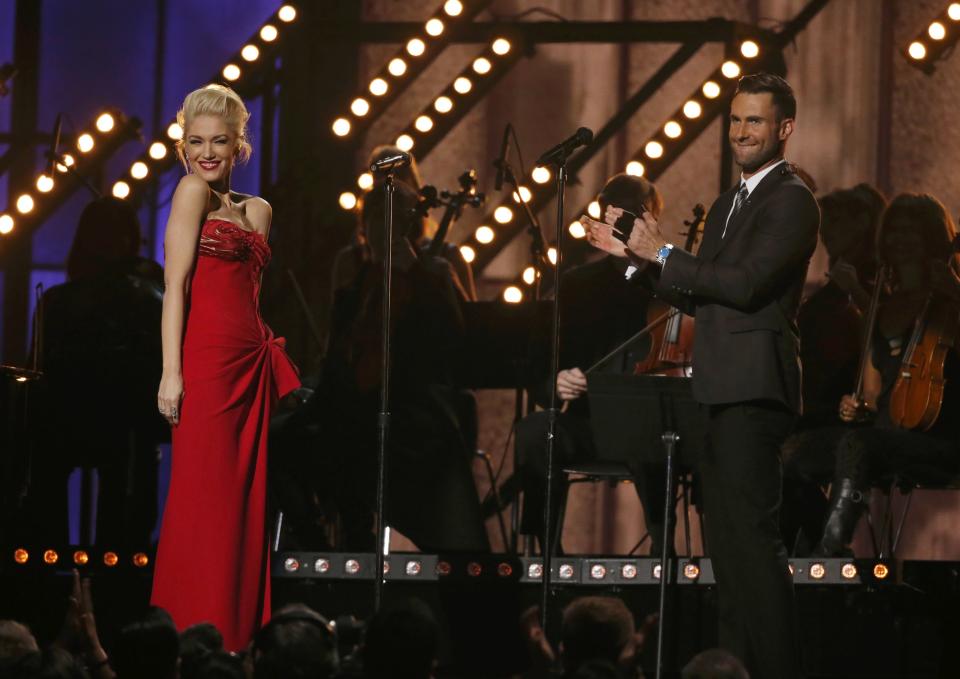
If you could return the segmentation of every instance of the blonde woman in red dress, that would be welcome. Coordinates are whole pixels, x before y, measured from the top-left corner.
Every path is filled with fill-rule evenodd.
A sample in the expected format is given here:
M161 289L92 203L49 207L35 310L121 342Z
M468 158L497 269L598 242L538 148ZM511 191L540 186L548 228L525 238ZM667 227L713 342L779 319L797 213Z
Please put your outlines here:
M172 426L172 473L156 559L152 603L167 609L180 629L205 620L218 626L230 651L245 647L256 629L269 618L270 606L268 535L266 517L267 426L276 401L300 385L295 368L259 314L261 272L271 256L267 240L271 223L271 206L261 198L230 191L232 167L248 158L251 151L246 132L248 112L240 97L228 87L211 85L188 94L177 119L184 132L178 149L187 171L175 191L165 237L165 292L162 317L163 372L158 394L158 408Z

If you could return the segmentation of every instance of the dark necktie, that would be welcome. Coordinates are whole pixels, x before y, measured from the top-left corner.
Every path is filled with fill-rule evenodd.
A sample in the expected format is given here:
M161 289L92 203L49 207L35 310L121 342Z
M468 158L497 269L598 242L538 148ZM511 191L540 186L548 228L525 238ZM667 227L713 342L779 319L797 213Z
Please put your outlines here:
M739 212L749 195L749 191L745 182L741 184L740 189L736 195L733 207L724 229L722 237L725 237L727 228Z

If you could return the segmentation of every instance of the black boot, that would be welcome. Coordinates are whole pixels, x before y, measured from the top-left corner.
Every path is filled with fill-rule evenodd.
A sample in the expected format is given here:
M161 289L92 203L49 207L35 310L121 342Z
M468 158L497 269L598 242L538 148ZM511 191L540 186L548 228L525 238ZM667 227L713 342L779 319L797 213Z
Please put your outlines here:
M852 555L849 545L852 539L855 527L866 505L864 492L859 488L854 480L849 478L843 478L835 481L831 489L829 511L820 543L814 551L815 555L824 557L847 556Z

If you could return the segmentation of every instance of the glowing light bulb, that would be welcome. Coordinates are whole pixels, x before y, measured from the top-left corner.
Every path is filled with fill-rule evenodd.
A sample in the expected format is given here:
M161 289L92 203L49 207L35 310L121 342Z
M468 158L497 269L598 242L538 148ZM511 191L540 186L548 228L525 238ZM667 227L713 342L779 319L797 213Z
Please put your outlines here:
M925 46L920 41L914 41L908 46L908 55L915 60L921 60L925 58L927 51Z
M434 18L426 22L425 26L425 30L427 34L433 37L436 37L442 34L444 30L444 24L440 19Z
M741 44L740 49L742 56L748 59L753 59L759 55L759 47L757 43L751 40L746 40Z
M167 131L167 136L171 139L175 141L183 139L184 133L183 129L179 123L174 122L168 126Z
M388 70L393 76L398 77L404 75L407 69L407 65L405 61L399 57L391 60L388 65Z
M357 205L357 196L351 192L347 191L340 194L338 203L343 210L353 210Z
M491 48L494 53L501 56L505 55L510 52L511 47L511 43L507 40L503 38L497 38L492 44Z
M508 303L515 304L520 303L523 299L523 293L518 286L508 286L503 293L503 299Z
M118 555L115 552L109 551L104 554L103 558L103 562L107 567L112 567L116 566L119 561Z
M740 66L735 61L725 61L721 67L721 72L726 78L731 79L736 78L741 72Z
M437 112L442 113L446 113L453 109L453 104L452 100L448 97L444 96L439 96L434 103L434 107Z
M638 161L629 161L625 169L626 174L633 176L643 177L645 170L643 164Z
M720 86L716 82L712 81L708 81L703 84L702 91L705 97L709 99L713 99L719 96L720 92Z
M102 113L97 119L95 124L98 130L103 133L111 132L115 125L115 121L113 116L109 113Z
M371 173L367 172L362 174L358 178L357 183L360 189L365 190L369 190L373 185L373 177Z
M494 218L498 223L503 224L510 222L513 217L513 211L508 206L498 206L494 212Z
M462 245L459 250L462 257L468 264L474 261L476 257L476 253L474 249L468 245Z
M586 235L586 230L584 226L578 221L573 221L568 227L568 231L573 238L580 239L584 238Z
M598 201L594 200L589 203L587 209L588 215L592 218L596 220L601 219L601 210L600 205Z
M222 74L225 79L229 81L235 81L240 78L241 73L241 69L235 64L230 63L226 65L223 69Z
M54 186L54 180L50 177L42 173L36 180L36 189L42 193L46 193L52 190Z
M944 39L946 32L945 26L941 22L933 21L928 28L928 34L931 39L939 41Z
M531 175L534 182L539 184L543 184L551 180L551 174L548 168L541 166L537 166L532 170Z
M149 169L145 162L140 161L136 161L131 167L130 172L131 176L136 179L140 180L145 178L148 175Z
M425 133L431 130L433 126L433 122L431 118L425 115L420 115L416 120L414 124L417 130L421 132Z
M950 19L954 21L960 21L960 3L951 3L947 10L947 14Z
M252 62L256 60L259 56L260 52L259 48L255 45L251 44L247 44L242 48L241 52L241 56L244 60L248 62Z
M483 57L479 57L474 60L472 67L475 72L481 75L485 75L491 70L492 66L491 62L487 59Z
M351 104L351 110L353 114L359 117L363 117L369 112L370 106L366 99L362 98L355 98Z
M426 46L423 40L417 38L413 38L406 44L406 50L409 55L416 57L420 56L425 52Z
M444 12L449 16L453 17L458 16L462 13L463 9L463 4L458 0L447 0L444 5Z
M513 199L516 203L521 203L521 197L524 203L528 203L532 197L531 191L526 187L521 185L519 188L519 195L515 190L512 195Z
M262 40L267 43L272 42L278 37L278 33L277 28L270 24L265 24L261 29L259 34Z
M285 5L278 10L278 18L284 22L289 23L295 20L297 16L297 12L295 8L291 5Z
M369 85L369 91L375 96L382 96L388 91L388 85L386 81L381 78L374 78Z
M33 210L35 204L33 197L29 194L24 193L19 196L16 202L16 209L22 214L27 214Z
M672 138L678 138L682 133L682 128L677 122L673 121L668 121L664 126L664 133L667 137Z
M77 140L77 147L81 152L86 153L92 150L94 146L94 140L92 136L88 133L84 133L79 136Z
M648 157L653 159L660 158L663 154L664 150L662 145L658 142L654 141L651 141L646 144L645 149L645 153Z
M10 233L13 229L15 224L14 219L10 215L6 214L2 214L0 217L0 234L6 235Z
M119 199L124 199L128 197L130 193L130 186L125 181L119 180L112 186L112 195Z
M156 160L163 159L167 153L167 146L161 142L153 142L149 148L148 152L150 157Z
M495 239L495 232L490 226L482 225L477 228L474 235L477 241L482 244L489 244Z
M402 151L407 152L411 150L414 145L414 141L411 136L406 134L401 134L397 139L395 143L398 148Z
M533 266L529 266L522 272L522 278L524 282L528 285L532 285L536 280L538 274L536 270Z
M696 100L688 100L683 107L683 114L689 119L694 119L699 117L702 113L702 107Z
M472 82L468 78L460 76L456 79L453 86L456 92L461 94L465 94L469 92L472 88Z
M547 251L547 257L552 265L556 265L558 260L558 253L555 247L550 247Z
M52 565L57 563L59 559L59 555L54 549L49 549L44 551L43 555L43 559L45 563Z
M335 120L332 125L332 129L335 134L340 137L343 137L349 134L351 129L351 124L349 120L341 117Z

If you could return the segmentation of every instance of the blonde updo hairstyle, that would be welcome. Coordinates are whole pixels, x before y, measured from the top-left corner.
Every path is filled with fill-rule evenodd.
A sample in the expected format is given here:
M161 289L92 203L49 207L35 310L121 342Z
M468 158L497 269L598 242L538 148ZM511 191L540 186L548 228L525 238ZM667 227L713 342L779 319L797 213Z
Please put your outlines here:
M187 95L177 115L177 122L184 133L176 143L177 153L188 172L190 171L185 149L185 143L188 127L195 118L202 115L212 115L221 117L236 136L237 145L235 159L240 162L246 162L252 154L252 150L247 129L247 123L250 115L243 101L235 91L228 87L216 84L211 84L206 87L195 90Z

